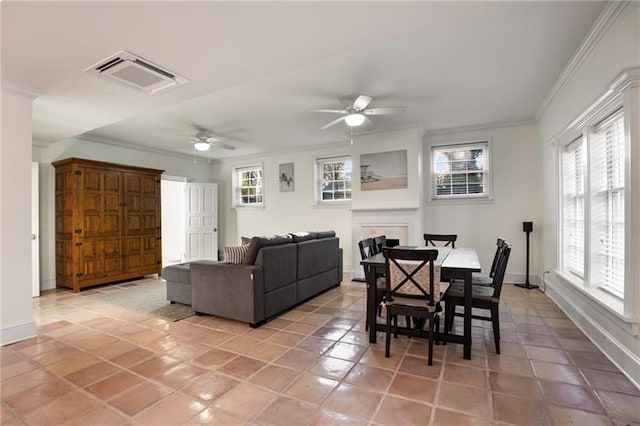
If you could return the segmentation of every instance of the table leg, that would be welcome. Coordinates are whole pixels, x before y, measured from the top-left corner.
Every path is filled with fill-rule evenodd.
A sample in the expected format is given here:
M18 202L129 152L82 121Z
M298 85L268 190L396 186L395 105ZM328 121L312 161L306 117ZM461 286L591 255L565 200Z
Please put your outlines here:
M375 296L376 287L375 268L371 267L365 267L365 275L367 290L367 302L366 316L369 326L369 339L370 343L376 343L377 330L376 321L377 323L376 315Z
M464 346L463 351L464 359L471 359L472 333L471 317L472 313L472 271L465 271L464 276Z

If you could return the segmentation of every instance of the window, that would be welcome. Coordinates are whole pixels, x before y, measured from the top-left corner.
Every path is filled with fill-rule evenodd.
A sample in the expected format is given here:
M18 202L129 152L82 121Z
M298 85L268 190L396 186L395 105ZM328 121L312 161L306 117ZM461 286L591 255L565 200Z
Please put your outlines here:
M624 197L625 181L625 160L624 121L621 109L595 127L591 149L591 204L591 229L593 245L592 249L593 281L607 290L619 296L624 296L625 201Z
M619 109L592 126L584 126L580 138L561 148L560 168L561 197L561 260L560 265L562 272L579 277L585 287L603 290L620 298L624 298L625 236L625 146L623 109Z
M562 261L566 271L580 278L584 277L584 195L585 191L584 184L584 166L583 141L581 137L564 148L561 156L562 166L562 202L563 206L562 215L563 240Z
M439 146L432 148L432 199L468 198L475 197L490 197L488 176L489 170L488 142L478 142L480 143Z
M320 174L319 203L328 203L350 201L352 196L352 160L348 157L335 157L331 158L323 158L317 160L318 173Z
M262 166L252 166L234 169L234 206L262 206L264 197L263 190L263 171Z

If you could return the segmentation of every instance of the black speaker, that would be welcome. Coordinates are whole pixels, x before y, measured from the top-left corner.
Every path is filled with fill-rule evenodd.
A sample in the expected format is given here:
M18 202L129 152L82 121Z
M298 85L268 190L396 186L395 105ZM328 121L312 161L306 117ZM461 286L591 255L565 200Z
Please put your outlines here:
M529 270L530 234L533 229L533 222L529 221L525 221L523 224L523 230L526 234L526 278L524 284L515 284L516 286L521 287L527 289L532 289L539 287L536 285L531 285L529 281Z

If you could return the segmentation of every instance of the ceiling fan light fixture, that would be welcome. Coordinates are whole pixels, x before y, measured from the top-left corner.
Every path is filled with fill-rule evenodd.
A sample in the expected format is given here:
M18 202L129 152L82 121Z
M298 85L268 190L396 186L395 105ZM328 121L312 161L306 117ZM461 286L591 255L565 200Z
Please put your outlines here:
M365 120L365 116L363 114L359 113L353 113L348 115L347 115L344 119L348 126L355 127L362 125L363 124Z
M197 142L194 144L194 148L198 151L208 151L210 148L210 143L208 142L204 142L200 141L202 142Z

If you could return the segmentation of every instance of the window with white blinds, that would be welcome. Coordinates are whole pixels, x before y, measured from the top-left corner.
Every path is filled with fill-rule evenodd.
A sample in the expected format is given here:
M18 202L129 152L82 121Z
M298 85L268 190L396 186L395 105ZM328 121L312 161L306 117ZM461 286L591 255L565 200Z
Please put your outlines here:
M481 197L490 197L489 174L489 145L487 141L468 144L460 144L432 147L432 199L476 198Z
M592 283L609 291L620 297L624 296L625 224L625 144L623 111L619 110L595 126L590 145L591 195L591 253Z
M565 272L584 278L585 201L584 196L585 192L584 167L584 143L581 137L563 148L561 157L562 177L562 268Z

